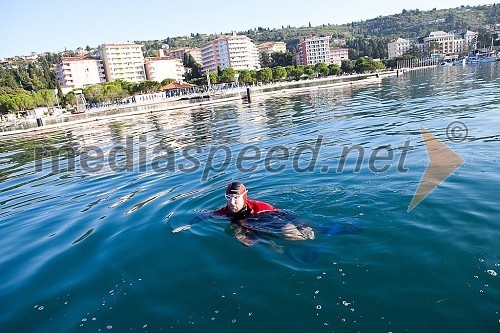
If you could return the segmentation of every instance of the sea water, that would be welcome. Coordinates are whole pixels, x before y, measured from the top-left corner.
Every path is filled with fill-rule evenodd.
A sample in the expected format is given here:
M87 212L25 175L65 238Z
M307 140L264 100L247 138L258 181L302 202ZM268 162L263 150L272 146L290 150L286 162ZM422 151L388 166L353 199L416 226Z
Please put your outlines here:
M126 116L0 137L0 328L1 332L108 331L160 332L164 331L315 332L420 332L428 331L491 332L500 331L500 196L500 65L495 63L476 66L425 69L390 77L333 87L318 86L298 91L277 91L270 95L254 96L251 105L244 100L223 104ZM171 231L191 222L196 216L225 205L224 186L233 181L245 182L250 198L269 202L309 225L340 228L355 221L357 233L317 233L315 240L289 241L279 235L264 235L250 248L236 239L230 220L209 218L175 234ZM407 210L430 161L420 127L423 127L464 161L411 211Z

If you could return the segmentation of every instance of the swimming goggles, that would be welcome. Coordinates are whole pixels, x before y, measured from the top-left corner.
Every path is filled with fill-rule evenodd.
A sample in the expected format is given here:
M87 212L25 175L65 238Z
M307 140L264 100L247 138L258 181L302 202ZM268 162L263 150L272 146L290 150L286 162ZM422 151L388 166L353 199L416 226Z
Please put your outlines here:
M247 189L246 191L240 194L225 194L225 196L226 200L230 200L234 198L237 199L238 199L243 196L249 191Z

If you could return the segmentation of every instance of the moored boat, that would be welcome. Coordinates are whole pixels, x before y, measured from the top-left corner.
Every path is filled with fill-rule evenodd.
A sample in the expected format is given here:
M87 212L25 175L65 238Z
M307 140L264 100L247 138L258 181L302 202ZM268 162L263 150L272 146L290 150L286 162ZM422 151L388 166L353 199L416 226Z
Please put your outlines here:
M495 51L491 50L480 50L479 49L471 51L467 57L467 63L474 64L479 63L494 62L498 59L497 58L495 54Z
M455 59L453 63L454 67L455 66L465 65L466 63L466 58L463 58L459 59Z
M439 65L441 67L446 67L454 65L455 61L458 59L458 55L447 55L442 58L442 60Z

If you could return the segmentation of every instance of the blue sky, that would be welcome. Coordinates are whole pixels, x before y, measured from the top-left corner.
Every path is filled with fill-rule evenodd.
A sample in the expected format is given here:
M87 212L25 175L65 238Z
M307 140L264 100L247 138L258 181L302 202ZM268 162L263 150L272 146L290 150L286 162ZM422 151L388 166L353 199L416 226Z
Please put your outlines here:
M199 1L169 1L157 0L139 1L117 0L89 0L79 1L57 0L0 0L0 58L28 54L32 52L54 52L88 46L94 47L103 43L121 42L125 41L162 39L196 33L216 33L247 30L255 27L276 28L289 25L294 26L328 24L339 24L373 18L378 16L399 13L404 9L416 9L424 10L459 7L461 5L491 4L495 1L461 0L380 1L294 0L265 0L229 1L225 0Z

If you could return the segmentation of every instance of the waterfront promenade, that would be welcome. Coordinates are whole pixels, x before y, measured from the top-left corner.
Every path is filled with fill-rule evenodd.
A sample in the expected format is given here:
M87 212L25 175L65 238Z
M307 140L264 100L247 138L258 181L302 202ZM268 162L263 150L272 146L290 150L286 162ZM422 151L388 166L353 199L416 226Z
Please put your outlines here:
M251 99L295 91L307 90L330 87L365 83L375 80L379 80L383 77L397 75L397 71L387 71L379 73L358 74L299 80L247 86L234 86L219 90L210 89L204 93L194 93L171 97L157 97L133 103L90 108L85 113L77 114L64 113L60 115L41 118L44 126L38 126L36 118L0 123L0 135L13 135L33 131L37 132L60 127L105 119L120 118L145 113L150 113L160 111L182 109L188 109L199 106L232 103L237 100L247 101L247 88L249 88Z

